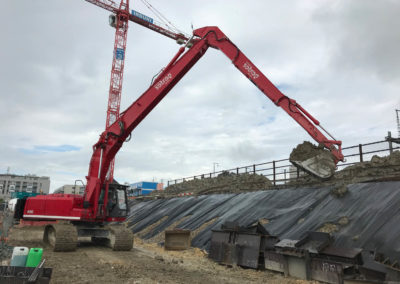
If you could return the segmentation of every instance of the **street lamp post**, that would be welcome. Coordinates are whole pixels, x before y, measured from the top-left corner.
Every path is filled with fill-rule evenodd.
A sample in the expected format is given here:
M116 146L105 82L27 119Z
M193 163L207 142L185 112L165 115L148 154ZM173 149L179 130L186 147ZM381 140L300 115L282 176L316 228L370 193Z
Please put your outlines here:
M220 166L219 165L219 163L215 162L213 164L213 172L215 176L215 171L216 167Z

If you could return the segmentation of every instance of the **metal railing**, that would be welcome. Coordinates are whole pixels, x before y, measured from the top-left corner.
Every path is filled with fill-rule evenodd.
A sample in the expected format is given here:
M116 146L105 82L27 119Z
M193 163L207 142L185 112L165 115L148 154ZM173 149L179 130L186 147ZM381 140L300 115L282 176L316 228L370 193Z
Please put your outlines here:
M196 179L212 178L224 173L235 174L261 174L268 178L274 186L284 184L290 180L292 180L306 174L292 165L289 161L289 159L282 159L280 160L276 160L228 169L182 178L170 180L167 182L167 186L173 185L179 183ZM394 143L389 139L385 140L351 146L342 148L343 153L345 158L345 162L338 162L338 169L342 169L345 167L361 162L368 161L375 155L381 156L393 153L393 151L400 149L400 144Z

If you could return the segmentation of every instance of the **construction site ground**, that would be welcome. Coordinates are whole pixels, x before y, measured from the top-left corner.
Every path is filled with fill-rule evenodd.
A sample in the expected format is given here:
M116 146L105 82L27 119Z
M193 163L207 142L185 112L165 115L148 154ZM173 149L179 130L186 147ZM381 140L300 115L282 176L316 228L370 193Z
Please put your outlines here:
M196 247L185 251L168 251L154 243L146 243L137 237L134 242L134 247L131 251L125 252L114 251L108 247L94 246L83 239L76 252L53 252L50 247L44 247L44 257L46 261L45 267L52 267L53 271L51 283L274 283L299 283L316 283L318 282L300 280L292 278L285 278L282 274L272 272L219 265L208 258L206 253ZM42 227L35 228L29 228L29 234L25 234L25 240L21 240L21 236L18 229L13 229L10 238L9 245L35 247L44 245L37 238L42 234Z
M135 235L134 248L128 252L118 252L106 247L95 246L83 239L76 252L53 252L50 247L44 247L45 267L53 268L52 283L262 283L317 283L293 278L286 278L280 273L262 270L246 269L237 266L229 267L220 265L209 259L204 249L208 248L212 229L219 229L224 221L239 221L240 225L247 226L259 221L273 235L297 240L304 232L317 230L330 233L335 239L335 244L341 247L374 249L392 260L399 260L398 243L399 193L400 152L396 151L392 155L385 157L374 156L371 161L356 164L336 173L331 184L320 184L315 188L306 184L313 181L313 177L302 177L303 186L292 185L292 188L276 190L255 190L262 184L269 183L265 178L254 175L222 175L216 178L183 183L183 185L201 189L195 196L180 198L175 196L177 192L188 189L178 187L170 189L174 194L165 198L131 202L131 211L126 223ZM42 239L43 227L31 227L27 228L10 228L7 245L12 246L43 247ZM192 230L192 248L186 251L165 251L162 246L164 230L176 228ZM11 257L12 248L1 245L0 250L0 261L7 265L4 260ZM229 191L230 179L234 179L237 184ZM249 188L242 184L250 182L256 184L255 188ZM6 217L3 221L3 230L7 231L6 221ZM223 185L223 189L219 188L219 183Z

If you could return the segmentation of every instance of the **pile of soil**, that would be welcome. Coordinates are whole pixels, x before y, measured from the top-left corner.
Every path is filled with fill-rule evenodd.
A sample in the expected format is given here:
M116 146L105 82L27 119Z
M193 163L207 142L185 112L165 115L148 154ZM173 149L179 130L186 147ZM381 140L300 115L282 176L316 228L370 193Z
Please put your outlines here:
M346 216L344 216L335 222L334 223L330 222L326 223L316 231L321 232L323 232L331 234L331 235L337 232L338 232L344 227L349 224L350 221L348 217Z
M384 157L373 156L371 160L354 164L334 173L333 177L324 181L309 174L304 175L287 183L288 186L312 185L317 186L334 185L337 187L332 193L339 198L346 194L346 185L355 183L389 179L400 178L400 151L394 151L392 154ZM224 172L217 177L197 179L182 182L168 187L163 191L153 191L150 196L167 197L174 197L181 193L193 193L193 195L197 195L223 193L239 193L273 188L271 181L263 175L256 175L247 173L238 175L228 172ZM304 161L311 156L319 155L326 159L332 159L332 154L327 150L308 142L304 142L296 147L292 152L290 156L290 160Z
M374 155L370 161L358 163L348 167L337 173L334 177L341 178L350 178L355 179L367 177L380 177L400 175L400 151L395 151L390 155L382 157Z
M263 175L244 173L246 174L237 174L226 172L224 172L214 178L205 178L186 181L167 187L164 191L156 191L151 194L163 197L177 196L180 193L190 192L196 195L220 193L235 193L253 191L267 188L272 186L271 181Z
M333 176L327 180L323 180L307 173L300 177L289 181L285 186L301 186L305 185L312 186L318 186L335 185L336 189L332 193L339 198L346 194L346 185L356 183L397 178L400 179L400 151L395 151L390 155L385 157L373 156L371 161L357 163L335 172ZM164 191L153 191L149 197L159 197L163 198L174 197L182 193L190 193L193 195L216 194L221 193L238 193L270 189L274 188L270 180L262 175L247 173L238 175L233 173L224 172L214 178L205 178L195 179L168 186ZM334 171L333 154L322 146L318 146L306 141L294 148L288 160L301 162L318 155L317 164L322 163L326 169Z
M317 178L308 175L289 182L289 184L294 185L314 184L319 185L325 185L334 184L339 185L342 187L347 184L359 183L361 182L385 180L395 180L400 178L400 151L394 151L393 153L387 156L381 157L374 155L370 161L361 162L347 167L342 170L335 172L334 176L330 180L323 182ZM340 194L345 192L338 188Z
M336 168L335 158L329 150L325 149L323 145L316 146L309 142L305 141L294 149L290 155L289 160L295 165L312 174L325 179L329 179L334 173Z
M325 156L332 159L333 157L330 151L326 149L324 149L324 146L317 146L307 141L305 141L301 144L297 145L297 147L293 149L290 155L289 160L292 161L304 161L308 159L317 155Z

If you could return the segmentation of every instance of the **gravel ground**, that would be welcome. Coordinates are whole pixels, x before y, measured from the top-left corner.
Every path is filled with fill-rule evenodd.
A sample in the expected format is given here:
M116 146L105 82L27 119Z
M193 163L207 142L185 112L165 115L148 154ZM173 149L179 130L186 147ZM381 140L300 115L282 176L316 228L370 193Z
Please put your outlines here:
M217 264L209 259L204 251L196 248L192 248L186 251L166 251L161 247L154 244L145 243L136 237L134 247L130 252L116 252L106 247L96 247L88 243L81 243L76 252L54 252L48 247L44 248L45 267L53 267L52 283L161 283L214 283L218 284L225 283L270 283L274 284L283 283L295 284L306 283L318 283L283 277L281 274L267 271L259 271L237 267L230 268ZM14 245L25 246L44 246L38 240L28 239L28 235L25 241L14 241ZM38 232L34 235L39 235L41 228L37 228Z

